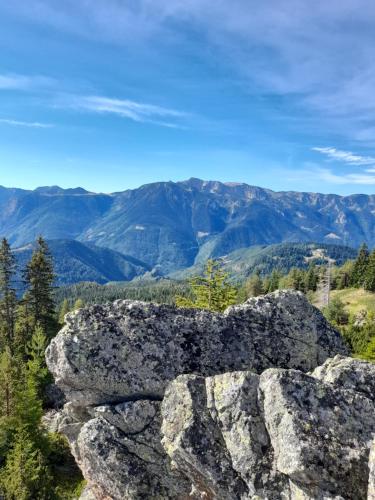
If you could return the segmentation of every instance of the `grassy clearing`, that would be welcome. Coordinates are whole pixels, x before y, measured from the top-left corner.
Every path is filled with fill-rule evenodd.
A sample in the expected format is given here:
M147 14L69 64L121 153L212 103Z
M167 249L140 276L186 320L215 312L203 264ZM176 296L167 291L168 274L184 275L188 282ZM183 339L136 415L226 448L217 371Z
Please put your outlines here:
M364 309L375 313L375 293L369 292L362 289L348 288L350 289L336 290L331 291L331 298L335 298L337 297L345 304L345 308L351 315L355 314Z

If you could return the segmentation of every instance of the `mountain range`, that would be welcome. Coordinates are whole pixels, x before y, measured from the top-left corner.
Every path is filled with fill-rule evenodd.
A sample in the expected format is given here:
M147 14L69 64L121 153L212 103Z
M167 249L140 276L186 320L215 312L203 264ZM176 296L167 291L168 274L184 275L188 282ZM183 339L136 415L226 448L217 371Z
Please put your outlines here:
M168 274L204 262L207 258L225 255L237 250L257 245L267 245L285 242L321 242L356 247L365 241L370 247L375 247L375 195L361 195L342 196L331 194L288 192L277 192L239 183L223 183L215 181L205 181L193 178L182 182L161 182L144 185L136 189L108 194L93 193L80 188L66 190L56 186L38 188L32 191L13 188L0 187L0 235L7 237L13 246L20 247L28 244L41 234L49 240L74 240L97 247L105 247L122 255L129 265Z

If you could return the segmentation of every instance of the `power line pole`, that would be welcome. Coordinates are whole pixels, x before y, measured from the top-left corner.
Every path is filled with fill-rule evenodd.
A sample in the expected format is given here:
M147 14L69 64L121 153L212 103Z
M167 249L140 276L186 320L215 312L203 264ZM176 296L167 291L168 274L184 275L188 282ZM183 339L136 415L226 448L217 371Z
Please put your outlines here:
M327 258L327 267L322 280L322 303L323 307L324 307L328 306L330 301L331 281L331 276L332 260L329 258Z

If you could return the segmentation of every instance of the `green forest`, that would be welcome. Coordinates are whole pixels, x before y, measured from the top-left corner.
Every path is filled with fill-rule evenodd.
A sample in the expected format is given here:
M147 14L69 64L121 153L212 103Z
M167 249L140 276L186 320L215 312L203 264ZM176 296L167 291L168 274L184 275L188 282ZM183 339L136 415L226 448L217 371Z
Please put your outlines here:
M52 259L45 241L40 237L30 260L22 271L22 283L16 282L17 273L14 256L6 239L2 240L0 250L0 389L0 493L6 500L49 499L53 500L76 498L83 485L81 474L70 453L67 442L61 435L48 432L42 418L49 405L46 389L52 380L45 363L45 350L51 338L56 334L60 327L56 317L54 302L54 276ZM20 298L17 292L21 287L25 291Z

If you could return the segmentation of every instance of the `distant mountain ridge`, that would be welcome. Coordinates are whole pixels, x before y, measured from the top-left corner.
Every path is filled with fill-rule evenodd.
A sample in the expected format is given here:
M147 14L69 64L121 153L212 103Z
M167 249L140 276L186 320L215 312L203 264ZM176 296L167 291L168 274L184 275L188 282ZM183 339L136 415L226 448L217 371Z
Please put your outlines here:
M27 244L41 234L48 239L72 239L117 251L145 263L150 269L155 268L165 274L197 264L211 257L222 256L239 249L257 245L266 245L284 242L322 242L355 247L365 242L371 247L375 247L375 195L360 195L342 196L331 194L288 192L277 192L245 184L208 181L193 178L182 182L162 182L147 184L135 189L109 194L90 193L82 188L63 189L56 186L39 188L33 191L0 187L0 235L7 237L14 247Z

